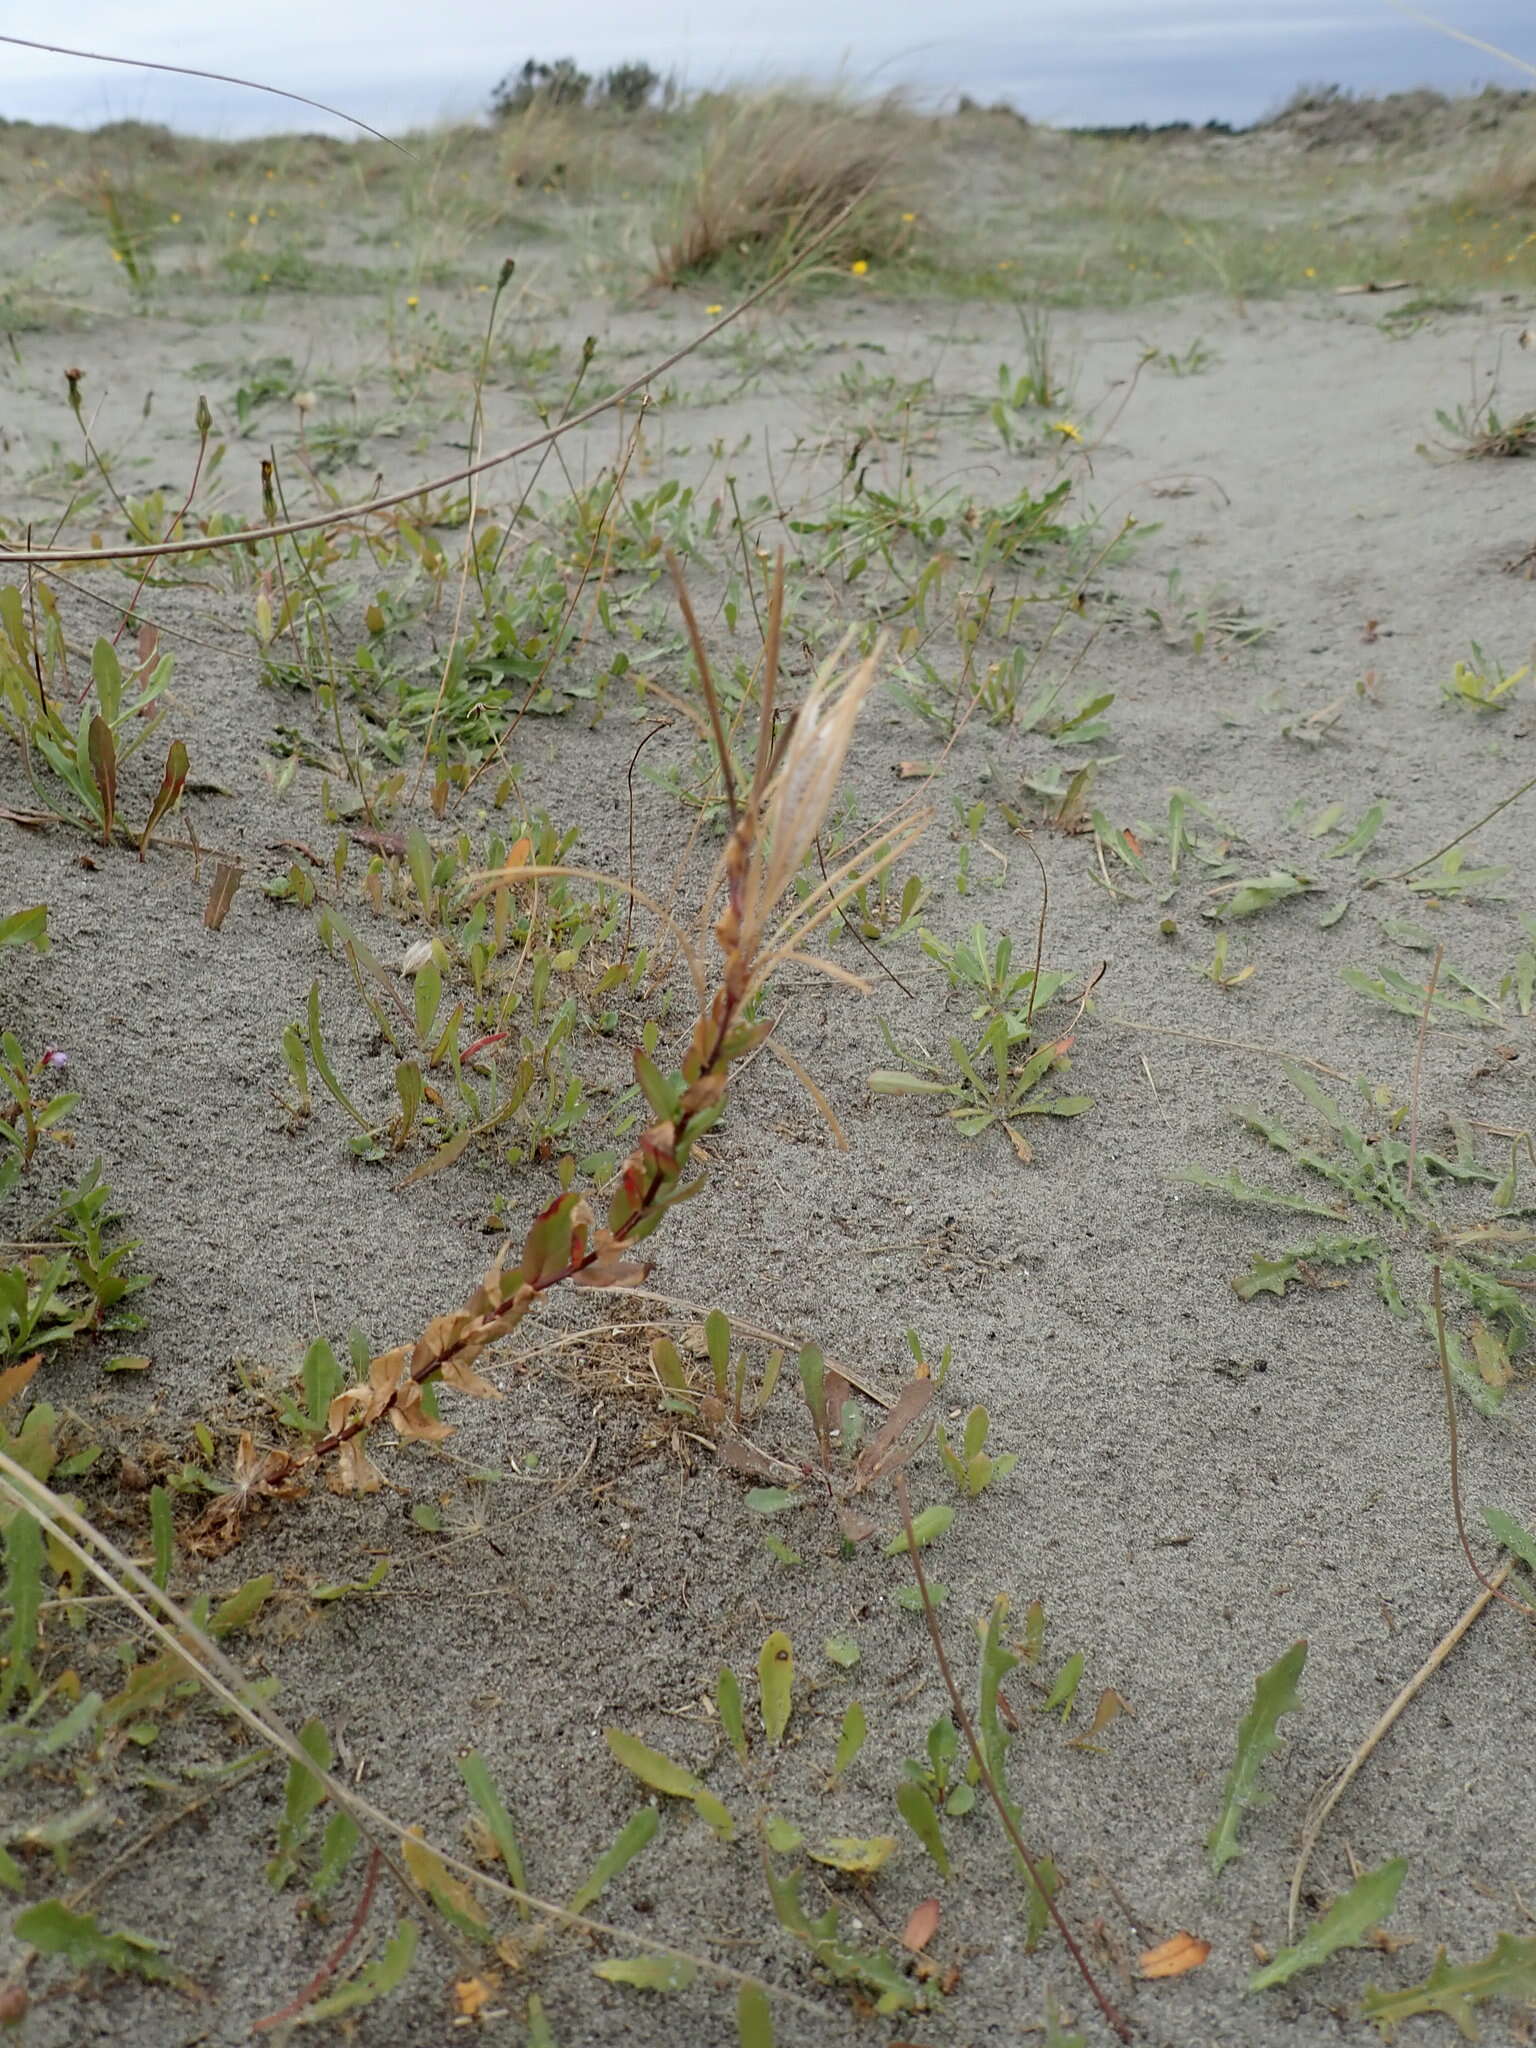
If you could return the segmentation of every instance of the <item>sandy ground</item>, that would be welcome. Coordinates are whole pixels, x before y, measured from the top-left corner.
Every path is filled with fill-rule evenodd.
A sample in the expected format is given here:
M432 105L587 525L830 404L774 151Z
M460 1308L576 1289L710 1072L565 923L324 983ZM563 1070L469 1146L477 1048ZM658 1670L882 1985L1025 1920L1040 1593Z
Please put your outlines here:
M997 1133L967 1143L928 1104L870 1096L883 1018L904 1041L941 1042L966 1014L910 944L862 1000L805 973L787 979L783 1035L849 1128L843 1153L787 1071L759 1059L711 1148L711 1189L656 1240L654 1288L814 1342L894 1390L909 1328L954 1353L943 1412L983 1403L1018 1470L961 1511L932 1557L953 1660L972 1689L971 1623L998 1594L1046 1606L1048 1669L1082 1650L1085 1701L1114 1686L1131 1706L1094 1755L1030 1712L1011 1758L1028 1832L1065 1872L1064 1907L1143 2041L1175 2047L1361 2040L1363 1987L1420 1981L1441 1943L1462 1960L1530 1927L1536 1770L1525 1729L1532 1639L1514 1614L1486 1615L1370 1763L1321 1843L1307 1896L1320 1908L1363 1866L1407 1858L1391 1953L1351 1952L1260 1999L1244 1992L1256 1949L1285 1941L1285 1890L1306 1805L1476 1593L1452 1527L1434 1346L1377 1300L1368 1275L1244 1304L1228 1277L1321 1224L1230 1204L1168 1179L1191 1160L1295 1192L1302 1184L1232 1116L1240 1101L1317 1128L1267 1048L1286 1049L1408 1099L1415 1025L1350 993L1341 968L1428 965L1383 935L1388 918L1427 921L1471 980L1497 986L1536 893L1536 843L1520 806L1475 834L1476 854L1510 869L1503 893L1435 906L1322 857L1297 815L1389 806L1364 870L1389 873L1450 839L1531 773L1536 707L1528 681L1501 716L1453 713L1437 687L1474 640L1513 669L1532 648L1532 583L1505 570L1536 538L1528 464L1434 459L1434 413L1500 382L1501 410L1536 404L1536 371L1514 345L1531 307L1492 296L1394 338L1377 299L1193 303L1059 319L1085 453L1012 453L962 408L1019 350L1010 308L885 303L875 294L753 320L748 387L722 344L684 365L646 443L654 475L735 476L794 514L834 491L845 444L826 430L849 369L934 381L912 464L995 500L1063 471L1111 531L1128 512L1158 529L1087 583L1080 679L1116 693L1095 798L1117 825L1156 820L1184 786L1238 827L1254 873L1294 865L1327 886L1232 929L1236 989L1215 986L1197 878L1170 905L1101 887L1091 837L1034 834L1051 890L1046 958L1080 984L1107 963L1072 1056L1091 1113L1030 1126L1031 1167ZM565 1897L642 1797L601 1739L615 1723L696 1767L743 1818L771 1807L818 1837L898 1833L900 1853L869 1891L832 1884L872 1938L937 1892L944 1916L931 1953L959 1976L940 2012L858 2019L773 1922L752 1846L723 1847L678 1803L599 1910L799 1994L774 2013L781 2044L1037 2039L1049 1988L1092 2040L1102 2037L1058 1942L1024 1956L1024 1898L987 1813L948 1826L957 1874L944 1885L895 1814L894 1786L944 1702L918 1617L893 1604L907 1568L872 1544L844 1558L830 1521L808 1506L769 1524L804 1560L777 1563L735 1477L615 1383L611 1340L512 1362L558 1333L666 1311L596 1297L557 1302L509 1348L500 1405L447 1401L458 1432L443 1451L388 1449L389 1490L363 1502L319 1492L260 1521L231 1558L177 1567L183 1592L273 1570L288 1594L237 1648L293 1723L318 1714L377 1802L457 1844L469 1813L454 1758L476 1747L519 1818L533 1889ZM241 604L183 584L145 599L176 654L174 723L194 761L183 821L249 871L222 932L200 922L209 868L174 850L83 865L78 836L3 826L4 908L46 899L56 943L48 957L0 960L5 1024L70 1052L81 1147L98 1152L152 1270L144 1381L105 1380L89 1345L48 1367L48 1396L111 1451L87 1498L142 1543L141 1509L111 1485L116 1446L185 1445L192 1418L214 1421L223 1450L318 1333L401 1342L468 1290L497 1241L483 1227L493 1194L517 1217L548 1197L550 1172L482 1164L397 1192L398 1169L355 1162L327 1099L305 1123L284 1113L278 1040L318 978L343 1079L383 1112L391 1067L310 916L261 892L292 858L276 842L334 843L308 766L279 799L263 779L276 723L330 744L315 702L263 688ZM282 1789L276 1768L220 1796L103 1889L92 1909L161 1940L206 1995L45 1975L24 2038L43 2047L240 2042L315 1971L356 1897L351 1872L327 1931L263 1881ZM368 378L343 302L313 296L211 341L193 322L27 336L4 374L12 493L66 434L60 372L77 366L134 489L184 480L190 406L204 388L225 421L242 357L278 354ZM974 720L949 757L920 867L933 889L924 922L953 939L976 917L1032 946L1040 874L996 808L1071 753ZM561 2043L735 2040L724 1992L653 1998L596 1980L591 1945L565 1938L500 1991L489 2035L516 2041L531 1985ZM625 769L651 715L613 692L603 721L529 721L513 741L527 804L581 829L583 859L622 871ZM1498 1032L1430 1031L1421 1077L1425 1144L1453 1117L1528 1128L1531 1024L1511 1011ZM1299 1636L1311 1644L1302 1697L1237 1861L1213 1880L1203 1852L1254 1677ZM786 1745L744 1779L706 1704L722 1662L747 1677L771 1628L791 1634L800 1678ZM155 1772L230 1754L225 1727L194 1709L112 1787L114 1829L76 1864L82 1878L172 1805ZM1496 1421L1462 1410L1465 1494L1533 1520L1528 1390L1516 1385ZM464 1961L434 1933L402 1991L358 2017L356 2038L385 2048L456 2039L447 1987ZM591 331L613 376L688 331L695 308L589 305L537 323L566 355ZM1171 646L1146 615L1178 571L1189 603L1218 586L1276 625L1258 645ZM902 793L896 765L937 749L913 714L883 697L860 729L850 779L865 818ZM1214 1944L1206 1967L1171 1984L1129 1985L1116 1963L1180 1928ZM425 473L465 440L462 415L371 450L351 475ZM669 875L688 826L663 789L639 786L639 872ZM989 804L970 895L957 895L951 799ZM871 1733L853 1768L827 1789L839 1719L856 1695ZM786 1389L759 1431L769 1447L803 1456L810 1436ZM529 420L527 396L498 377L486 403L493 446ZM366 1574L391 1560L381 1592L311 1608L304 1589ZM1182 353L1199 337L1213 358L1198 376L1137 369L1146 345ZM931 1448L913 1469L918 1504L954 1497ZM566 456L593 476L617 445L605 422ZM35 807L13 747L2 748L0 803ZM255 437L226 457L229 493L249 505ZM17 508L58 516L59 486L33 482ZM897 478L901 449L874 438L871 477ZM861 1645L852 1674L820 1651L837 1634ZM440 1534L412 1523L420 1502L444 1502ZM1483 2038L1528 2039L1495 2007Z

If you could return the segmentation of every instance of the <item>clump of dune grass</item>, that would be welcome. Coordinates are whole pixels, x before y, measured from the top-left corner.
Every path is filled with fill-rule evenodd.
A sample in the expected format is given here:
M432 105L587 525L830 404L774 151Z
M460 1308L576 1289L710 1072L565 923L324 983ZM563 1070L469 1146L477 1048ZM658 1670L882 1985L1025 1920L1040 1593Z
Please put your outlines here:
M1457 211L1480 218L1503 220L1536 214L1536 143L1527 140L1502 152L1498 158L1464 183L1458 190L1454 204Z
M896 194L892 180L897 158L907 162L917 123L893 98L863 106L832 96L783 90L757 96L709 95L696 105L699 139L691 168L676 190L656 235L656 281L671 286L720 271L754 274L775 270L845 214L842 224L825 244L818 261L828 269L889 262L907 246L913 210L909 193Z

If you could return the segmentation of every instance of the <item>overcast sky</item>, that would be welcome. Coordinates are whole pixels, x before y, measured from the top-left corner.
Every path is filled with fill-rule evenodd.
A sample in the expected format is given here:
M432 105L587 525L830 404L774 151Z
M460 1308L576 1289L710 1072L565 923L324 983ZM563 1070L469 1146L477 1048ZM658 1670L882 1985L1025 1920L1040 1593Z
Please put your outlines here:
M0 29L65 38L78 47L227 72L302 91L385 127L479 113L496 78L528 57L574 56L588 70L640 57L696 86L766 77L844 75L856 85L908 84L929 98L966 92L985 101L1003 97L1036 119L1065 123L1256 118L1302 80L1327 80L1369 91L1418 85L1536 84L1536 80L1446 37L1381 0L947 0L820 0L615 0L524 0L435 0L264 0L260 8L226 8L201 0L80 0L49 14L0 0ZM329 124L273 100L212 85L0 46L0 116L83 123L134 116L224 134ZM1442 21L1536 62L1536 0L1425 0Z

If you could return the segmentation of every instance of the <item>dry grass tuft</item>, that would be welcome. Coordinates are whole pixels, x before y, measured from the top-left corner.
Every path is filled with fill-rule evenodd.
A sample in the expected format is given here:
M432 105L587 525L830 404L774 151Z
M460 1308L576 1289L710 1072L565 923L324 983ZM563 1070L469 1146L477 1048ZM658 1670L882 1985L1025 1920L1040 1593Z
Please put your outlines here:
M1504 150L1496 160L1459 187L1454 204L1457 210L1492 221L1536 214L1536 143L1528 139Z
M670 286L719 270L772 271L846 212L848 218L822 251L821 264L838 269L861 260L874 265L898 257L910 236L901 214L915 211L910 192L895 193L891 176L898 157L906 162L923 126L893 98L861 107L839 98L782 91L760 96L720 95L699 102L702 131L694 168L680 185L658 233L656 281Z

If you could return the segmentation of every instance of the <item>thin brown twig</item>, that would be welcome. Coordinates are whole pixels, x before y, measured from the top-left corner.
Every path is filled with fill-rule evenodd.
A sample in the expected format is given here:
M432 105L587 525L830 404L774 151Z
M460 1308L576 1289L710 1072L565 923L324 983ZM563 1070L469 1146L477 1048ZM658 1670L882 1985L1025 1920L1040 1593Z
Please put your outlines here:
M166 531L174 533L186 518L198 488L212 427L212 420L206 408L206 401L200 398L198 407L199 445L190 482L181 505ZM123 611L121 621L113 637L114 646L136 613L138 602L153 571L153 564L146 564L139 576L129 603Z
M627 803L627 849L628 871L631 890L626 899L626 918L620 958L628 959L633 929L635 898L633 893L636 871L636 847L634 774L641 753L662 732L670 729L670 720L661 720L642 738L632 753L626 773Z
M1348 1083L1354 1078L1311 1057L1269 1044L1187 1031L1181 1029L1142 1022L1123 1017L1107 1018L1105 1022L1139 1032L1162 1036L1183 1042L1252 1053L1283 1060L1312 1070L1334 1080Z
M1406 867L1389 874L1369 877L1365 886L1376 886L1382 883L1402 880L1434 862L1469 838L1517 800L1536 787L1536 776L1522 784L1465 830L1421 859Z
M930 1638L952 1710L964 1736L980 1778L996 1808L1005 1831L1038 1896L1056 1926L1074 1964L1107 2023L1123 2043L1134 2039L1134 2029L1101 1989L1084 1954L1041 1875L1039 1863L1026 1845L992 1772L948 1660L914 1530L904 1473L896 1472L892 1480L906 1538L908 1556L914 1574Z
M675 350L593 404L524 441L448 473L386 494L292 520L173 542L107 548L73 547L23 550L0 547L0 561L40 565L156 560L169 556L217 551L220 547L243 546L360 521L462 483L551 444L636 395L776 291L846 222L847 208L773 276Z
M156 1640L186 1663L192 1676L261 1741L315 1778L338 1808L350 1812L365 1836L417 1843L422 1838L333 1772L318 1765L293 1732L267 1705L252 1703L248 1678L183 1609L99 1529L5 1452L0 1450L0 1494L7 1494L139 1620ZM733 1986L762 1981L733 1967L580 1913L515 1886L433 1842L426 1845L450 1874L566 1928L616 1941L624 1947L679 1958ZM380 1855L404 1892L414 1899L425 1899L404 1868L381 1848ZM770 1984L770 1996L813 2014L822 2009L798 1992ZM159 1620L146 1601L166 1618Z
M153 70L228 84L283 98L328 114L360 129L414 161L418 160L412 151L386 134L342 110L295 92L253 80L175 64L61 46L5 34L0 36L0 42L48 53L140 69Z
M1025 1018L1026 1032L1030 1028L1036 1005L1044 951L1049 905L1049 883L1044 863L1031 837L1025 835L1024 844L1036 863L1042 883L1042 898L1036 936L1036 944L1031 981L1030 995Z
M1341 1771L1330 1781L1305 1823L1298 1859L1290 1882L1288 1906L1288 1939L1294 1940L1301 1890L1323 1828L1354 1779L1399 1718L1491 1604L1513 1568L1513 1560L1504 1561L1481 1592L1383 1712Z

